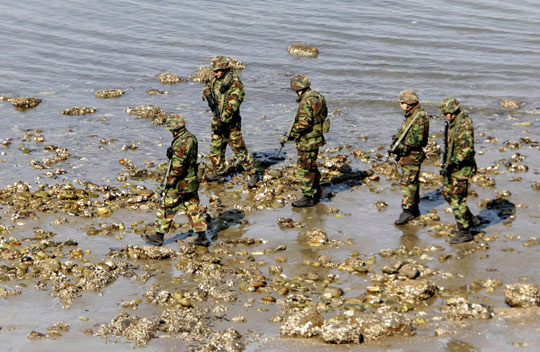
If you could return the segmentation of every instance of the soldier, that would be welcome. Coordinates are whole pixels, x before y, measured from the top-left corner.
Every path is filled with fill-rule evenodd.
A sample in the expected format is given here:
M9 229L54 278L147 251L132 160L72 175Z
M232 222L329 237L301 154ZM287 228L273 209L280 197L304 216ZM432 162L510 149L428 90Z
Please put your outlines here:
M481 220L472 215L467 205L468 186L469 178L475 175L477 169L475 160L474 139L474 131L472 121L467 112L461 110L459 102L454 98L449 97L442 100L439 106L441 113L445 118L445 148L441 173L444 179L443 196L449 204L454 214L458 229L457 234L451 238L450 243L455 244L461 243L473 240L474 236L470 233L470 228L479 224Z
M239 78L230 68L229 62L227 58L219 55L211 60L211 68L213 69L215 77L206 85L203 91L203 100L206 100L214 115L211 125L212 133L209 157L211 161L213 170L213 174L206 174L205 179L209 182L215 181L224 182L226 174L225 163L225 155L227 143L229 144L236 157L241 163L243 168L249 176L248 185L250 188L255 187L259 179L255 162L252 156L248 151L242 136L241 125L240 106L245 96L243 85Z
M396 154L396 159L402 171L401 183L402 191L402 212L399 217L395 222L396 225L402 225L407 223L420 215L419 207L419 182L420 168L425 156L423 149L427 144L429 128L429 117L420 105L418 96L413 90L404 90L399 94L398 99L401 108L405 117L402 124L393 140L391 153Z
M174 138L166 153L169 160L169 166L165 176L163 193L156 216L155 233L141 235L142 239L152 244L160 246L164 240L164 235L169 231L173 218L180 209L185 211L191 226L198 236L198 244L206 244L207 216L205 208L199 204L198 190L199 186L197 157L198 151L198 143L196 137L186 129L183 117L179 114L170 114L166 121L166 128L171 130Z
M295 140L297 151L297 174L300 180L303 196L302 198L292 203L293 207L309 207L315 205L320 199L323 191L320 182L321 175L316 164L319 148L325 144L323 132L323 125L327 116L328 111L325 99L322 94L311 90L309 79L304 75L293 76L290 82L291 88L295 91L298 96L297 101L299 105L294 120L293 124L288 134L281 138L280 142L282 146L289 140Z

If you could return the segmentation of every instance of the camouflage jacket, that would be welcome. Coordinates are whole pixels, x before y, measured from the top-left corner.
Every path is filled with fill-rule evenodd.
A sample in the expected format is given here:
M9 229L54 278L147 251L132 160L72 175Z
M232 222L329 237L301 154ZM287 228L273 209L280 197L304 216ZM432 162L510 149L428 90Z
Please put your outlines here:
M400 163L403 165L410 164L416 164L420 163L424 160L425 156L423 149L427 144L429 135L429 118L427 114L419 104L412 112L411 114L406 116L396 134L396 138L400 138L411 121L416 120L411 127L410 127L401 141L399 148L403 151L403 155L401 155Z
M322 94L319 93L312 90L307 90L300 96L298 109L295 116L293 128L291 130L291 136L295 139L297 149L303 151L313 150L320 147L325 144L325 141L322 128L324 121L327 117L328 111L325 99Z
M476 172L476 168L474 144L474 130L471 118L469 116L466 112L461 111L456 117L449 122L447 137L447 150L445 164L446 167L450 161L456 164L456 170L450 170L452 173L452 177L458 178L467 178L473 176Z
M244 87L238 76L231 71L229 71L220 79L214 78L207 84L203 90L203 98L205 101L207 96L212 91L216 100L221 117L222 122L227 124L231 128L235 127L239 128L241 127L240 106L245 96ZM215 128L218 121L215 115L212 123L212 127Z
M197 192L199 185L197 174L198 168L197 162L198 150L198 143L196 137L184 128L179 133L173 140L171 146L173 150L173 154L170 162L172 163L166 181L166 188L174 191L171 193L182 194Z

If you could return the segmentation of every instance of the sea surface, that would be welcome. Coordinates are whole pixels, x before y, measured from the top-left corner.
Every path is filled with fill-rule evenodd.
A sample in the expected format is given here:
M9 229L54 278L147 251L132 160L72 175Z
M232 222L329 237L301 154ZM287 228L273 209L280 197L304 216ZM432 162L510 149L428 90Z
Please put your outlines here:
M218 54L234 58L247 65L240 75L247 93L241 109L244 138L250 151L274 153L279 149L279 140L290 124L297 107L289 82L292 75L307 74L313 86L327 98L332 126L327 136L327 148L344 145L369 151L388 144L403 119L396 98L403 89L415 89L429 115L438 115L438 103L446 96L456 97L472 117L476 129L479 166L485 168L517 152L498 149L525 136L540 141L540 1L461 0L267 1L186 1L0 0L0 97L37 97L44 101L36 108L18 112L8 100L0 103L0 188L21 180L35 185L77 180L119 185L116 177L125 170L119 160L131 160L140 167L163 162L172 135L164 127L125 112L125 108L149 104L184 115L188 127L198 138L200 151L208 154L211 116L201 97L203 84L191 81L170 85L160 83L156 75L168 71L186 79ZM341 192L329 203L312 214L291 212L291 207L249 215L249 224L239 235L285 242L293 255L288 271L300 270L303 259L317 254L297 243L295 234L284 234L276 225L276 217L287 217L326 228L331 234L356 236L357 246L329 253L345 259L353 249L366 254L408 243L442 245L444 240L430 237L426 228L412 234L391 225L399 213L400 192L395 186L380 182L381 194L364 188ZM105 297L87 294L71 311L62 310L59 301L30 287L20 297L0 298L0 344L11 351L62 351L81 341L80 350L132 350L129 343L106 345L99 338L82 334L91 325L110 321L119 311L118 302L125 297L140 298L141 290L136 283L127 282L108 290ZM538 235L539 192L531 190L531 183L539 180L540 160L534 147L520 149L529 168L520 182L510 182L510 174L495 176L498 188L510 190L512 202L524 204L510 229L499 222L487 228L488 234L500 239L486 256L474 255L450 268L456 273L463 273L462 285L494 275L508 284L526 275L540 284L540 271L528 260L537 256L536 247L524 248L518 241L512 256L503 237L509 235L525 240ZM376 351L485 351L516 350L521 342L529 342L519 350L534 351L539 342L537 320L515 323L495 319L472 329L461 339L451 337L434 340L399 339L372 346ZM72 322L74 328L60 342L48 341L39 346L25 338L30 330L42 330L62 318ZM367 350L371 347L310 347L312 342L297 340L251 345L250 350L303 351L315 350L334 351ZM80 222L57 232L60 239L80 236L80 246L105 255L111 245L112 238L86 238ZM51 157L47 144L68 149L70 158L51 167L63 169L55 179L28 164ZM316 58L289 55L287 48L292 44L313 45L320 50ZM152 221L154 213L120 213L110 221ZM96 107L97 113L81 116L61 115L62 110L72 107ZM122 89L126 93L119 98L98 99L93 92L106 89ZM273 336L279 336L279 327L264 319L253 326ZM473 212L478 213L477 201L495 195L495 191L476 188L480 196L470 201ZM174 350L174 344L160 339L147 347L149 351ZM429 131L440 138L444 122L434 117ZM500 99L511 99L523 104L519 110L502 108ZM436 206L444 222L454 222L442 201ZM372 204L382 199L390 203L387 211L380 214ZM329 215L328 206L353 215L340 219ZM14 230L15 235L33 231L31 221ZM283 149L294 162L296 158L292 142ZM46 141L37 144L27 132L42 135ZM148 88L166 91L165 95L146 95ZM353 167L367 169L370 165L353 159ZM54 219L46 214L36 226L46 225ZM494 302L504 307L501 287ZM92 317L86 326L78 320L80 316ZM158 185L151 179L144 185L153 189ZM205 189L200 199L207 204L208 193ZM5 216L0 222L13 224Z

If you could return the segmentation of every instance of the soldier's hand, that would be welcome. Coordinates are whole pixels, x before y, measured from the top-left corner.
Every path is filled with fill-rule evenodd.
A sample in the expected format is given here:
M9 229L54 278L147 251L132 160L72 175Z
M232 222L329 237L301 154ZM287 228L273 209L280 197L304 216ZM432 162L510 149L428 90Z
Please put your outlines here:
M172 147L168 147L166 153L168 159L171 159L174 153L174 151Z
M280 143L282 147L285 145L288 140L288 137L286 136L282 136L280 139Z
M226 127L226 122L225 124L222 120L218 120L216 127L219 130L224 130Z

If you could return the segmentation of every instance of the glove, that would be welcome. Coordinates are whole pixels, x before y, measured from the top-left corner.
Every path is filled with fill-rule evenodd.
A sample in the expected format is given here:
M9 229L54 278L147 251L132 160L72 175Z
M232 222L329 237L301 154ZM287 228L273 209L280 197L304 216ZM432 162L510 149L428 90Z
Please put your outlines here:
M453 161L449 161L449 162L446 166L442 168L440 174L443 176L445 176L452 173L456 168L457 170L457 164Z
M285 145L288 140L287 136L282 136L280 139L280 143L282 147Z
M174 153L174 151L172 147L168 147L166 153L167 158L170 160L172 157Z
M221 120L218 120L216 127L217 130L224 130L226 127L228 125Z

